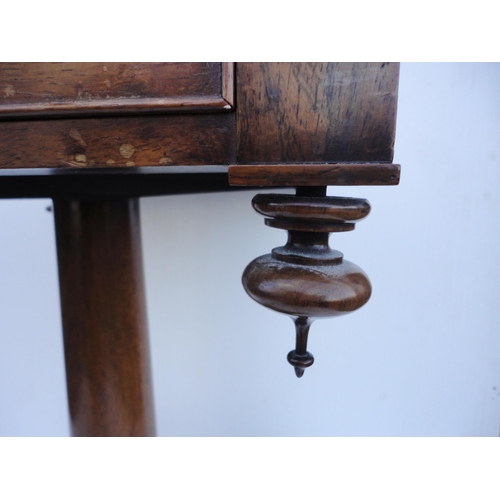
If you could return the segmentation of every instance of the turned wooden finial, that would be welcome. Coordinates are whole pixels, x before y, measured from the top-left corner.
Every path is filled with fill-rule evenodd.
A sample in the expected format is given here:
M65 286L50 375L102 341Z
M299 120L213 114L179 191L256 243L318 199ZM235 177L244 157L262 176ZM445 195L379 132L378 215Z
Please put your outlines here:
M266 217L266 225L288 231L287 244L255 260L244 270L243 283L249 295L262 305L290 316L296 322L297 346L287 357L299 377L313 362L313 356L307 352L307 338L310 326L314 319L344 314L358 309L368 301L371 291L369 280L361 268L343 259L342 253L331 249L328 244L329 233L353 230L356 222L368 215L370 206L364 199L326 197L326 186L383 185L398 185L401 167L393 163L399 69L398 63L238 63L236 72L237 92L237 128L238 138L235 164L228 166L229 181L232 186L298 187L296 195L260 194L253 199L253 207Z
M310 326L315 319L336 316L354 311L364 305L370 298L371 286L367 276L358 266L344 259L342 253L328 247L329 233L353 230L356 222L366 217L371 209L369 203L365 199L326 197L326 187L297 188L297 196L277 194L258 194L252 201L255 210L268 218L264 221L268 226L288 230L288 240L286 245L273 249L271 253L257 258L248 265L243 274L242 280L245 290L254 300L271 309L289 315L294 321L296 328L296 348L289 353L287 359L294 368L297 377L301 377L305 369L313 364L314 358L307 350L307 341Z

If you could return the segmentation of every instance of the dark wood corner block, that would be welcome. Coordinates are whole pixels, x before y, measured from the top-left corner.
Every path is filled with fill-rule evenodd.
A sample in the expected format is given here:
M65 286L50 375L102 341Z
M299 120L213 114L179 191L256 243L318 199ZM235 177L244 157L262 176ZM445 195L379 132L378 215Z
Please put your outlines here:
M266 163L392 162L393 154L399 73L399 63L237 63L238 133L237 164L255 164Z
M343 164L294 164L272 165L230 165L228 171L230 185L235 186L312 186L345 185L398 185L400 178L400 165L395 164L369 163L347 163Z

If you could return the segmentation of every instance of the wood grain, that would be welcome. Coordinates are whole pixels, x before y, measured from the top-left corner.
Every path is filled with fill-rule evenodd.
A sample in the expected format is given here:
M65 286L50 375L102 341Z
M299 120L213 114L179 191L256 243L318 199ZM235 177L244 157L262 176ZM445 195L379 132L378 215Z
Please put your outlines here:
M346 163L344 164L286 164L264 165L230 165L228 169L229 183L234 186L312 186L345 185L398 185L400 178L400 165L387 163Z
M231 82L231 67L220 63L0 63L0 118L10 117L75 116L110 114L164 113L203 111L226 111L232 95Z
M340 264L315 266L311 265L296 265L276 259L274 255L268 254L255 259L248 265L243 274L243 285L248 294L255 300L266 307L285 314L296 317L319 318L333 317L354 311L366 303L371 295L371 287L368 277L358 266L344 259Z
M226 165L234 162L235 113L224 114L204 114L182 115L86 118L80 119L9 121L0 122L0 168L75 167L126 167L188 165Z
M284 218L296 220L304 220L309 221L313 220L317 222L327 221L335 223L358 222L368 216L371 208L369 202L365 199L327 196L303 196L271 193L269 194L258 194L252 200L252 205L255 210L262 215L273 218Z
M356 265L344 259L342 253L329 247L329 232L353 231L355 223L365 218L371 209L366 199L330 197L324 197L325 188L297 189L303 193L295 196L284 194L257 194L252 201L253 207L264 216L267 226L288 230L287 244L273 249L271 253L254 259L243 272L242 283L249 296L262 305L293 317L296 327L296 348L289 353L287 358L299 378L303 376L304 370L313 364L315 358L307 350L309 328L315 319L339 316L356 310L364 305L371 297L371 284L366 274Z
M72 432L74 436L154 436L154 422L142 264L138 199L116 201L54 201L55 220L67 382Z
M393 157L399 67L398 63L237 63L238 129L237 163L242 164L328 162L391 162Z

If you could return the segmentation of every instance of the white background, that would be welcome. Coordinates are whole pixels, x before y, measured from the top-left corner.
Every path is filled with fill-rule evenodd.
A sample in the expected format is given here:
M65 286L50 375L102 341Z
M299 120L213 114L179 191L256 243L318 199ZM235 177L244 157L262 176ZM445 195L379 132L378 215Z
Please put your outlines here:
M351 233L332 235L330 243L369 274L374 291L370 302L355 314L315 323L311 329L309 349L317 360L299 381L285 359L294 342L293 324L288 318L263 308L247 297L239 282L247 262L285 241L285 232L265 227L261 216L252 211L250 200L256 192L210 194L143 199L141 203L144 257L158 435L169 436L498 436L500 425L500 309L498 300L500 233L500 64L430 64L401 65L395 162L402 165L401 184L396 187L328 188L331 195L366 197L372 204L372 214ZM63 436L69 434L53 223L49 200L0 200L0 436Z

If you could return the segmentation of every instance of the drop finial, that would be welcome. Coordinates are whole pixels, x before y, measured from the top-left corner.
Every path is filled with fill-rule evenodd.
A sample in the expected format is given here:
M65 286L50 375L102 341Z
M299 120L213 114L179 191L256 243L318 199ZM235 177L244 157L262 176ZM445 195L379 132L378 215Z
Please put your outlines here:
M296 328L296 348L288 353L287 359L290 364L294 367L296 376L300 378L303 376L305 369L311 366L314 362L314 358L312 354L307 351L307 344L309 329L313 321L313 319L305 317L299 317L294 320Z
M328 243L330 233L339 233L353 230L355 223L367 216L370 210L370 204L363 199L328 197L324 186L316 187L297 188L297 195L273 194L257 194L252 201L255 209L266 217L267 226L288 230L288 239L285 245L273 249L271 253L254 259L246 268L242 277L243 285L249 296L264 306L291 317L296 325L296 348L288 354L288 361L294 367L297 377L302 377L305 369L313 364L315 358L306 350L309 328L314 319L338 316L357 310L367 302L371 294L371 287L368 277L358 266L344 259L342 253L331 248Z

